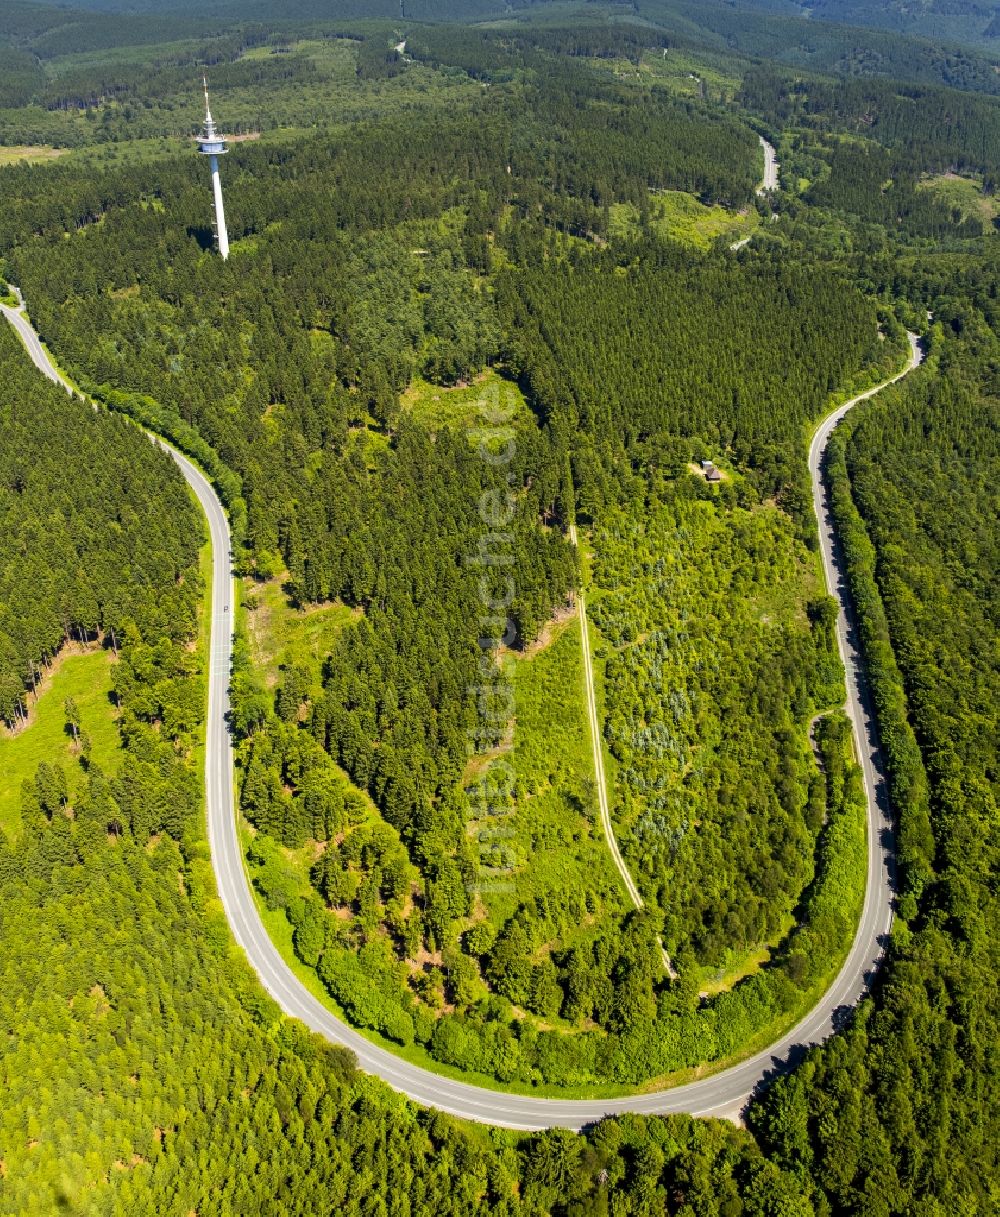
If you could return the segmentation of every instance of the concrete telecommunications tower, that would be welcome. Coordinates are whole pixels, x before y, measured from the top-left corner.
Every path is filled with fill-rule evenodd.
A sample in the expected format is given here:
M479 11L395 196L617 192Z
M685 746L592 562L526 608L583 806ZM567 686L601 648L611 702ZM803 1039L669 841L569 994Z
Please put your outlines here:
M222 193L218 162L218 157L225 154L228 150L224 138L218 134L209 107L207 80L203 77L205 101L205 115L202 133L198 141L199 153L209 156L214 196L216 234L219 252L224 261L229 256L229 242L225 219Z

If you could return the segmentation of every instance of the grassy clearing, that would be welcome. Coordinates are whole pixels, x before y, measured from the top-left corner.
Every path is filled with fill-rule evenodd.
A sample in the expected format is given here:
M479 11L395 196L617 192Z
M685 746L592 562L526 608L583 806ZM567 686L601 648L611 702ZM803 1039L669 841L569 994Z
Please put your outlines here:
M460 242L468 215L468 207L461 205L456 205L444 209L437 215L406 220L398 224L391 230L401 246L405 246L412 254L419 250L435 249L443 245L454 245L456 241ZM503 216L510 214L505 207Z
M785 557L782 577L760 582L746 600L758 623L808 631L809 621L806 605L825 594L821 561L817 562L814 551L788 551ZM760 511L768 513L778 510L765 505Z
M732 72L737 61L720 56L704 55L695 56L676 48L669 48L665 55L662 50L650 49L642 54L638 67L631 61L624 59L614 60L611 69L618 79L648 84L655 83L680 96L699 98L706 96L718 98L723 94L730 94L740 86L740 77ZM607 61L592 61L598 67L607 67Z
M428 429L433 430L449 426L467 430L480 426L491 430L496 427L493 411L501 411L505 424L521 427L533 424L534 419L519 387L492 370L476 378L472 384L447 389L430 383L417 376L401 396L401 405ZM490 419L484 418L484 411L490 411Z
M37 162L53 160L65 154L68 149L51 147L40 145L21 145L19 146L0 146L0 166L4 166L24 162Z
M721 968L716 969L704 968L699 970L699 992L705 996L711 997L732 989L738 982L755 974L770 961L775 946L782 941L794 926L794 917L788 916L775 938L773 943L764 943L746 952L728 952L726 961Z
M306 667L312 672L314 681L319 684L323 663L340 631L358 614L340 602L297 609L289 601L283 589L284 579L280 577L264 582L247 579L243 581L243 599L253 662L271 688L277 684L281 667L296 665Z
M71 735L67 732L64 705L67 698L73 698L78 706L82 730L90 736L92 744L92 763L109 772L116 770L120 745L111 693L112 652L101 650L63 654L44 678L38 700L31 706L29 724L14 735L0 726L0 827L13 837L20 831L20 791L23 780L32 778L40 760L63 763L69 777L71 799L83 783L84 775Z
M964 217L980 218L990 225L1000 214L1000 199L992 195L984 195L982 187L982 178L978 176L961 176L951 173L927 177L919 184L919 188L931 191L944 203Z
M469 825L472 834L493 828L514 831L508 843L518 863L508 878L511 890L503 892L484 885L482 902L490 922L499 926L522 904L541 902L556 908L565 904L568 894L589 895L595 916L564 935L563 946L593 936L597 923L624 910L624 896L600 827L587 720L583 670L578 619L574 616L554 628L547 648L513 663L513 686L516 716L513 746L506 759L517 773L514 812L505 818L489 817Z
M731 243L752 234L760 226L760 216L753 209L745 214L733 212L719 206L702 204L693 195L679 191L662 191L652 200L650 217L652 230L664 238L707 250L716 240L723 239ZM639 211L632 203L612 204L610 211L610 231L614 237L626 237L637 234L639 229Z

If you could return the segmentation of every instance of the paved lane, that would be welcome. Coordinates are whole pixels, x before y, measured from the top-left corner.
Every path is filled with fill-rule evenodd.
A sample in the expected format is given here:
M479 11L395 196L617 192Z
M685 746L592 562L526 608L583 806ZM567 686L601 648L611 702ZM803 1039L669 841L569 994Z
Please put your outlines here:
M763 180L757 191L758 195L763 195L768 192L777 190L779 185L778 176L779 167L776 157L776 150L770 143L761 136L759 141L764 153L765 163Z
M49 379L65 388L69 392L73 392L72 388L66 380L58 371L48 357L37 334L31 325L23 311L23 300L17 288L13 290L22 307L16 308L0 303L0 311L13 327L27 350L35 366Z

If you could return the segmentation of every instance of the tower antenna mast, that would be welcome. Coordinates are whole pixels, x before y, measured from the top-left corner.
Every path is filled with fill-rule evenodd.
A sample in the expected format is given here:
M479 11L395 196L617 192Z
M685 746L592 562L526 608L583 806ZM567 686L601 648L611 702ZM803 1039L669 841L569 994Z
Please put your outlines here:
M218 162L218 157L227 153L228 149L225 139L217 133L216 126L211 114L208 95L207 78L203 75L203 83L205 103L205 113L201 135L198 140L198 148L201 155L209 156L214 199L216 240L221 257L225 260L229 257L229 241L226 225L220 176Z

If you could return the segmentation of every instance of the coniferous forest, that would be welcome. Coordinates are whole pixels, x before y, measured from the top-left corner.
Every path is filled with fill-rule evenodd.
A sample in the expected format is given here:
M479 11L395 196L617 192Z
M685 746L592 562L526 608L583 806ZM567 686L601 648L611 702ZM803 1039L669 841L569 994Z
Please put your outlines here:
M86 399L43 381L5 323L0 338L0 764L23 780L0 788L1 1213L132 1213L985 1214L997 1207L995 1048L997 741L998 104L987 35L961 13L947 23L964 48L768 11L656 0L628 17L601 7L427 2L419 10L296 3L279 20L254 3L122 14L96 0L90 12L20 2L0 17L0 281L22 289L33 326ZM240 585L229 715L246 864L264 922L288 962L349 1021L419 1064L529 1094L623 1093L719 1067L771 1042L821 997L851 945L865 889L865 795L846 716L833 601L823 585L805 450L825 411L902 368L908 329L920 333L927 358L909 377L853 410L829 443L825 468L878 722L896 828L896 918L870 998L750 1102L742 1126L678 1117L608 1119L582 1133L517 1134L417 1108L278 1010L233 942L216 890L204 825L205 531L198 508L151 429L199 461L229 512ZM247 135L222 162L232 255L215 253L206 167L192 150L204 70L222 129ZM606 847L588 729L577 603L586 594L611 823L644 907L633 908ZM80 710L66 674L78 659L106 673L109 691ZM760 196L762 134L777 147L782 189ZM788 51L815 25L813 54Z

